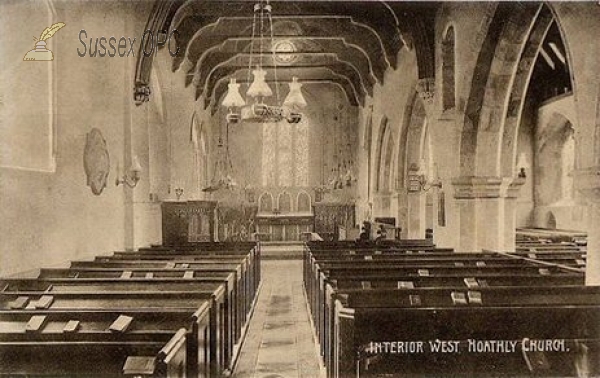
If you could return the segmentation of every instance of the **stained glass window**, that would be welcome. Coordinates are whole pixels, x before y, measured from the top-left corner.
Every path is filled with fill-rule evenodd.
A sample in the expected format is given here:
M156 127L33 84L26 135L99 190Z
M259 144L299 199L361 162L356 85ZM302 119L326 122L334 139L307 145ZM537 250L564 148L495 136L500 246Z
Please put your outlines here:
M309 122L303 119L299 124L291 124L285 121L278 123L266 123L262 125L263 140L262 161L262 186L273 186L288 187L295 186L304 187L308 186L309 178Z

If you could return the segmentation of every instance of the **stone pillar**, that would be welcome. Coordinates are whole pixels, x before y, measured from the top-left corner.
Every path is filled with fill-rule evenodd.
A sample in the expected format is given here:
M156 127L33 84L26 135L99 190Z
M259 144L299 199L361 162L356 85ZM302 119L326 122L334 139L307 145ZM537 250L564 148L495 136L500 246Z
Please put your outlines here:
M574 172L574 182L576 190L583 200L587 202L588 208L587 232L588 236L587 254L586 277L585 281L586 285L600 285L600 166L579 170Z
M452 180L455 190L454 196L458 207L458 220L460 225L459 252L479 252L483 249L499 251L504 248L505 224L504 197L502 199L503 179L499 177L481 177L470 176L466 177L459 177Z
M507 189L506 189L504 217L505 223L504 228L503 251L516 251L516 222L519 192L526 179L521 177L517 177L509 184Z
M406 237L409 239L421 239L425 237L426 221L426 194L423 190L418 192L411 192L407 194L408 212L408 220Z

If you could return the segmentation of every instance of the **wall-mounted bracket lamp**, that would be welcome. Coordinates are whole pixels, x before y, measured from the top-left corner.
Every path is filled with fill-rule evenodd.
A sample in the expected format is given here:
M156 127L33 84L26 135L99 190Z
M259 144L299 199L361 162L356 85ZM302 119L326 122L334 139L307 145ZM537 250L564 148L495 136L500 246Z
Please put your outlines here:
M123 173L121 168L119 164L117 166L117 177L115 181L115 185L117 186L121 184L124 184L131 188L135 188L140 179L142 168L140 164L137 156L133 156L131 166L127 172Z

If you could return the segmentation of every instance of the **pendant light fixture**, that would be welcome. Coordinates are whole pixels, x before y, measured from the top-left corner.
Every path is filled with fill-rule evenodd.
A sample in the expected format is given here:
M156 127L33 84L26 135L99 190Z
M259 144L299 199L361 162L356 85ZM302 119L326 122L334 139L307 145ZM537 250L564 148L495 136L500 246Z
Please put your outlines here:
M295 76L289 86L289 92L284 101L280 104L277 70L277 61L273 38L272 9L269 1L260 1L254 5L254 12L248 71L252 73L253 79L246 93L246 99L240 94L240 85L235 78L230 79L227 92L221 105L228 109L226 119L228 123L236 123L240 121L258 123L279 122L285 119L290 123L298 123L302 118L300 110L307 105L301 90L302 85ZM265 99L274 95L266 80L268 73L263 67L264 63L265 39L269 40L268 45L271 50L273 65L273 72L276 89L275 105L264 104ZM265 24L270 34L265 38ZM255 55L259 55L256 63L254 61ZM258 44L258 48L255 52L255 44Z

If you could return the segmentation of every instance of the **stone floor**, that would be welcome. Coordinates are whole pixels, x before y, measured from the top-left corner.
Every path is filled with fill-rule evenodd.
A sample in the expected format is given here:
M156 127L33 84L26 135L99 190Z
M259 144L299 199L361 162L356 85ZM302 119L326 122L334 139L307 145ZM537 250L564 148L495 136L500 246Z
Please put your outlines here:
M263 282L254 313L233 374L237 378L318 378L324 376L324 371L320 365L302 284L302 260L269 260L262 262Z

